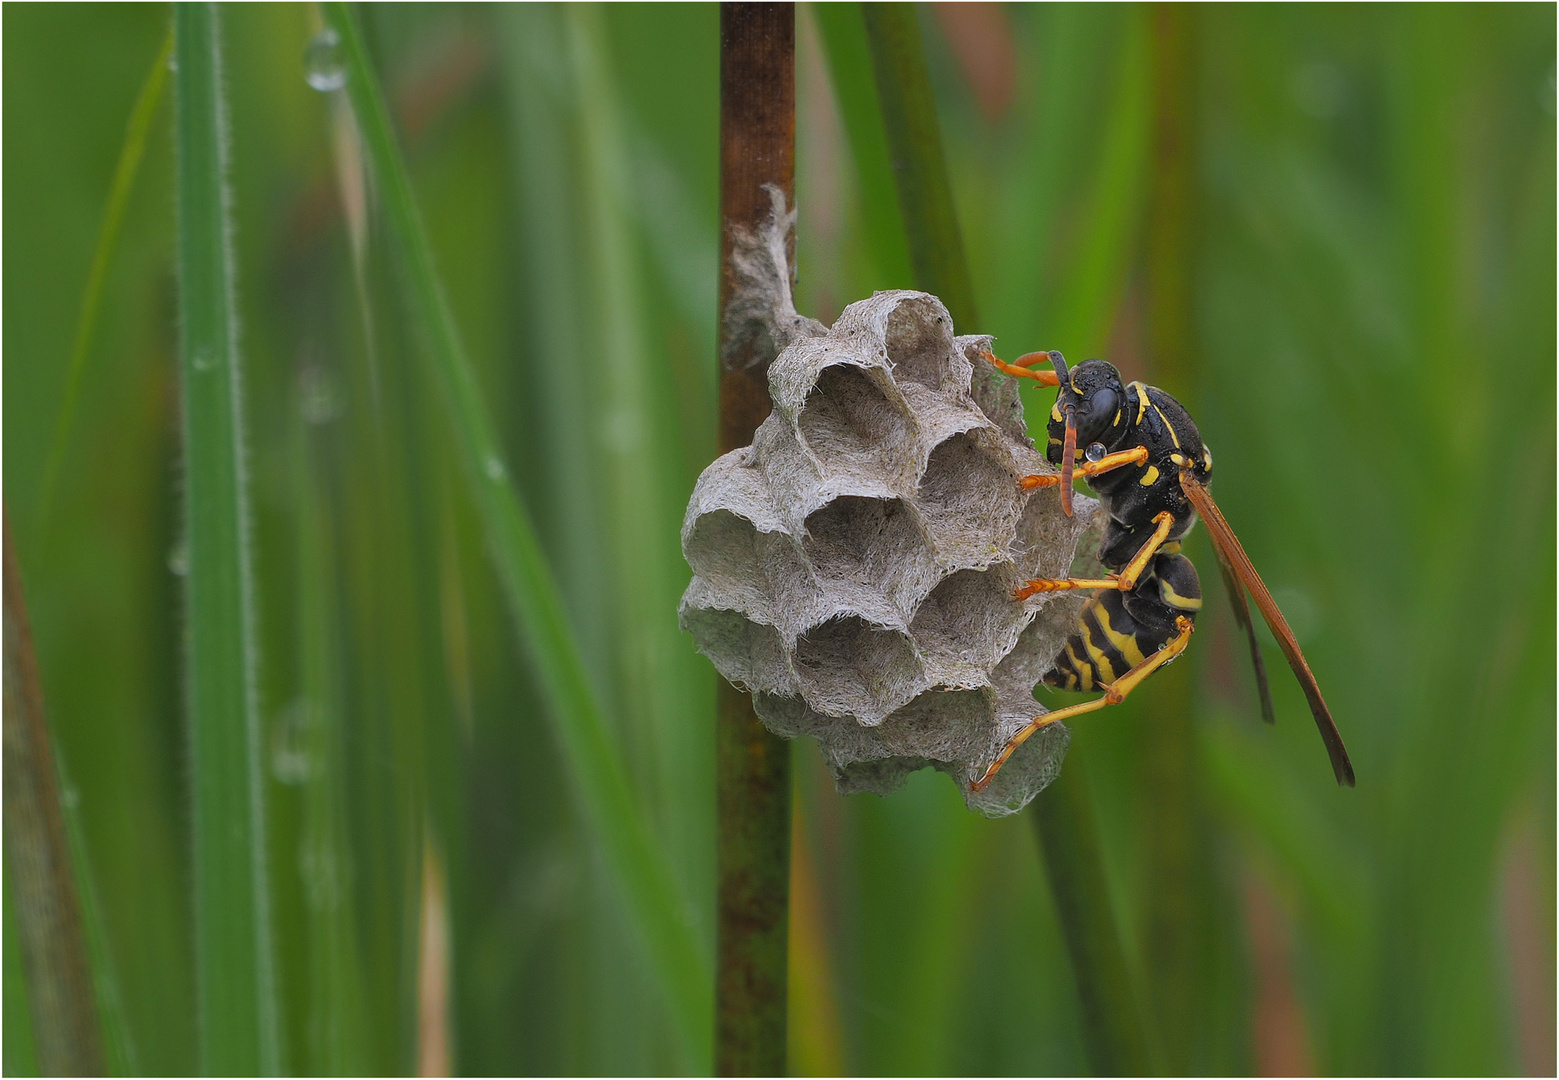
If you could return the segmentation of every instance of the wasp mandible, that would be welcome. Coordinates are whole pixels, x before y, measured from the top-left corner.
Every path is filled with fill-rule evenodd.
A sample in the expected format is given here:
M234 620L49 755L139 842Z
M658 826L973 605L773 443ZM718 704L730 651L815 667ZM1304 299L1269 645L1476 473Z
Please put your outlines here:
M1102 579L1034 579L1013 593L1016 601L1041 592L1080 589L1096 590L1044 682L1066 690L1104 690L1102 698L1055 710L1033 720L1008 742L972 788L982 790L1016 749L1036 731L1048 724L1120 703L1148 676L1180 655L1188 646L1202 598L1197 571L1181 550L1181 541L1200 516L1207 526L1239 624L1245 631L1255 669L1263 719L1274 720L1267 680L1245 594L1249 592L1278 641L1307 698L1339 784L1354 786L1354 774L1344 743L1292 631L1209 492L1213 458L1185 408L1165 391L1136 381L1123 385L1116 367L1097 358L1069 368L1059 351L1031 353L1006 364L987 351L984 357L1002 372L1059 388L1048 423L1047 459L1061 468L1058 474L1024 476L1018 483L1027 490L1059 484L1063 512L1072 515L1072 480L1082 476L1098 495L1107 520L1098 558L1109 573Z

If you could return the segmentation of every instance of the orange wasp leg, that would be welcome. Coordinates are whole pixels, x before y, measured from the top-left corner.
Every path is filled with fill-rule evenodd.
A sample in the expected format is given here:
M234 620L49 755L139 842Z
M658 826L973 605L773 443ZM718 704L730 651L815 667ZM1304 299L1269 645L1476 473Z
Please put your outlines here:
M1139 446L1133 449L1109 454L1095 462L1086 462L1074 470L1074 477L1088 478L1128 465L1140 465L1146 462L1148 457L1148 448ZM1019 478L1019 487L1025 490L1053 486L1060 484L1060 473L1053 474L1032 474Z
M1012 595L1015 600L1022 600L1036 593L1080 589L1112 588L1125 592L1134 589L1142 573L1165 541L1174 524L1174 516L1168 511L1162 511L1153 518L1157 528L1122 571L1105 579L1033 579L1016 589Z
M1011 595L1013 600L1020 601L1038 593L1086 589L1120 589L1119 578L1116 574L1106 578L1098 579L1033 579L1014 589Z
M1194 627L1186 616L1178 616L1176 622L1177 635L1160 649L1129 670L1105 688L1105 694L1101 698L1056 710L1036 718L1013 737L979 779L971 784L971 790L978 792L988 786L995 775L1022 743L1043 727L1053 723L1121 703L1139 685L1159 668L1173 660L1186 650Z
M1050 361L1050 354L1046 352L1027 353L1011 363L1001 361L991 351L987 350L982 353L984 358L999 370L1010 376L1034 379L1041 385L1054 387L1059 385L1059 379L1054 370L1032 370L1030 365Z

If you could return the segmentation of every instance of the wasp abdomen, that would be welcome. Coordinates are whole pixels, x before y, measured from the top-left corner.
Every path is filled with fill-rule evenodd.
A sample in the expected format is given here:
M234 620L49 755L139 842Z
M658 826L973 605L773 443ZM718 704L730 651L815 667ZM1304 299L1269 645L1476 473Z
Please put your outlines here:
M1078 691L1101 690L1167 644L1177 634L1177 619L1183 616L1194 621L1202 602L1198 576L1191 561L1176 552L1157 556L1150 571L1130 593L1100 589L1084 607L1077 625L1043 681L1062 689Z

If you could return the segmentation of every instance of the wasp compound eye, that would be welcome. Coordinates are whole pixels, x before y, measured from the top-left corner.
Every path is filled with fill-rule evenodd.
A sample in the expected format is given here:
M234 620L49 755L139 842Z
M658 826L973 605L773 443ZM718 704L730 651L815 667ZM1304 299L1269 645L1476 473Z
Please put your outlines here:
M1079 494L1073 517L1064 517L1053 494L1023 488L1018 478L1051 470L1024 435L1016 382L990 371L988 337L956 338L944 305L926 293L890 292L848 306L827 333L790 342L767 372L774 409L749 446L720 457L700 477L684 522L683 551L695 574L680 604L681 624L728 682L751 693L759 719L781 736L814 735L841 792L892 792L928 763L956 780L970 808L993 817L1016 812L1058 772L1070 735L1059 723L1029 739L988 787L972 788L998 751L1036 715L1031 691L1075 626L1085 595L1039 596L1015 604L1011 594L1025 580L1067 568L1097 504Z
M1105 387L1096 390L1088 396L1078 415L1078 443L1092 443L1110 426L1119 408L1119 397L1113 388Z

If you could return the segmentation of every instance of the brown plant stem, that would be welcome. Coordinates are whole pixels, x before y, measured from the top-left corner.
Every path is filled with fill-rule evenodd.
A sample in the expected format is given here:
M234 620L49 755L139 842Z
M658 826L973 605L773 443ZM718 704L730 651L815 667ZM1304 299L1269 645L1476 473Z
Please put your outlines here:
M3 764L5 853L17 912L38 1065L43 1075L102 1075L106 1070L81 908L76 888L35 654L7 516L4 525L4 653Z
M714 1061L717 1075L783 1075L786 1067L787 951L791 809L790 751L788 745L761 725L747 696L721 680L717 701L717 941ZM794 190L794 5L789 3L722 3L721 8L721 74L720 193L722 236L720 327L736 284L731 252L733 227L756 231L768 216L770 203L762 185L778 185L790 205ZM771 410L766 378L767 357L733 352L730 342L722 339L718 355L725 357L719 384L719 448L722 453L751 443L756 428Z

